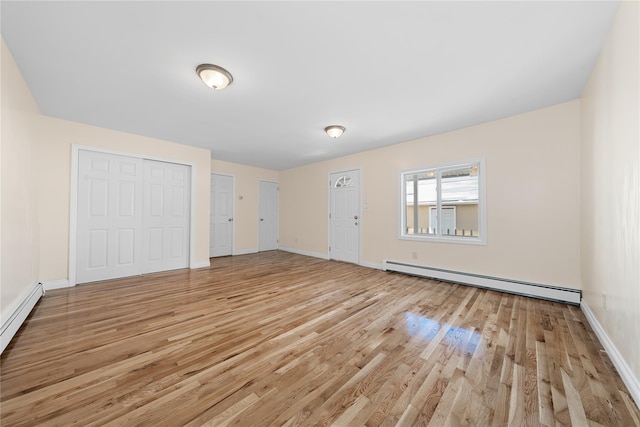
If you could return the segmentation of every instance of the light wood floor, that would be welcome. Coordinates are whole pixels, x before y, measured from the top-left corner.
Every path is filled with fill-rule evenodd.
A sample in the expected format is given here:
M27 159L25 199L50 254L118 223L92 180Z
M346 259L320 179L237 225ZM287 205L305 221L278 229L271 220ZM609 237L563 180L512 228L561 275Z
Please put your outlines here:
M211 269L164 273L47 292L1 358L1 425L6 426L33 425L185 425L240 426L295 425L379 426L404 425L511 425L640 426L640 414L580 310L576 307L274 251L260 254L213 259Z

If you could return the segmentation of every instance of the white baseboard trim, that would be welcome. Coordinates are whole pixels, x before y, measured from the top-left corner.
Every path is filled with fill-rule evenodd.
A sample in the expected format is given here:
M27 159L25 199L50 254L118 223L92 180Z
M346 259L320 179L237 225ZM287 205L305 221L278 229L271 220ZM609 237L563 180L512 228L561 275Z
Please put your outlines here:
M564 288L532 283L462 272L448 270L418 265L414 265L395 261L383 260L383 267L384 270L437 279L467 285L491 289L499 291L537 298L579 305L581 300L581 291L577 289Z
M635 377L631 369L619 352L617 348L609 336L604 328L597 319L589 307L583 300L581 304L581 309L602 345L612 361L635 403L640 407L640 380Z
M38 301L44 294L42 283L37 282L31 285L6 312L3 312L2 320L2 324L0 332L0 354L3 352L28 316Z
M252 248L248 249L238 250L234 251L232 255L242 255L251 254L259 252L259 249L255 248Z
M376 263L365 261L361 261L359 265L366 267L375 269L379 270L383 270L383 264L381 263Z
M208 260L206 261L198 262L194 262L190 265L190 269L196 269L201 268L210 267L210 261Z
M281 247L278 249L283 251L297 254L307 256L324 259L326 260L330 259L328 255L320 253L291 248ZM365 267L381 270L383 270L383 263L376 263L365 261L361 261L358 265Z
M43 289L45 292L51 290L60 289L62 288L73 287L67 279L58 279L60 280L48 281L42 282Z
M329 255L316 252L303 250L292 248L283 247L279 247L279 250L283 251L297 254L307 256L324 259L326 260L330 258L327 256Z

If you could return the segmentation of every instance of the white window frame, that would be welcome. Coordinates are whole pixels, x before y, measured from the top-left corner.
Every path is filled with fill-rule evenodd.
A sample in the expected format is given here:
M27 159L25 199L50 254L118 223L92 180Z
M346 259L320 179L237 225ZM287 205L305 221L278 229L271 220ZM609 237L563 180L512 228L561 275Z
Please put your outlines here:
M487 245L486 204L487 206L486 193L486 163L484 158L480 158L443 164L414 169L401 171L399 175L399 206L400 210L399 217L399 239L404 240L467 244L478 245ZM439 213L443 205L441 198L441 175L443 170L459 167L469 167L478 165L478 233L479 237L442 235L440 230L436 230L436 234L420 234L416 235L410 234L406 234L406 199L405 176L421 173L436 172L437 204L436 206Z

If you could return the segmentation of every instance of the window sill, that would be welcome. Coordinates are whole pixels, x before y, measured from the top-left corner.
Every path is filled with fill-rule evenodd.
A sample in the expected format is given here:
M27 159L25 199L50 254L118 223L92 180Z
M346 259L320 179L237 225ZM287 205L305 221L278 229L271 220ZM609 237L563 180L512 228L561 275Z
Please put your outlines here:
M443 243L460 244L477 245L486 246L487 244L486 239L478 237L457 237L427 236L418 236L400 235L399 238L401 240L418 241L426 242Z

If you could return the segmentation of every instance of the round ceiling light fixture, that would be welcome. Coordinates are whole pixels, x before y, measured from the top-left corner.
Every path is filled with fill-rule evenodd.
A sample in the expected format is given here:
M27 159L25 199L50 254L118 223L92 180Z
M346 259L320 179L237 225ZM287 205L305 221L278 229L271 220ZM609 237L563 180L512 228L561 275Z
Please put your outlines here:
M198 75L207 86L215 90L221 90L225 88L233 82L233 77L227 70L219 66L211 64L201 64L195 69Z
M332 126L328 126L324 129L328 136L335 139L341 137L345 130L345 127L340 125L330 125Z

